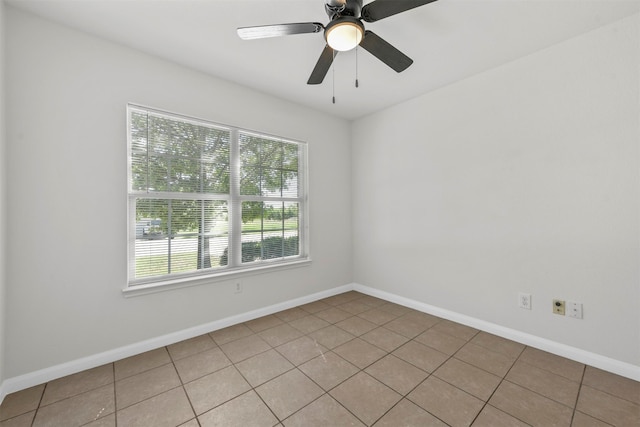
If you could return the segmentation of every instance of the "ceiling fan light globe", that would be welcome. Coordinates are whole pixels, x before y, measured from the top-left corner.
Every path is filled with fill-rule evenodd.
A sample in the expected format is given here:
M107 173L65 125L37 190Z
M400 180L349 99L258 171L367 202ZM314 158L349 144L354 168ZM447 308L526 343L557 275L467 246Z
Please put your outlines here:
M356 47L362 40L364 31L362 26L348 20L347 22L339 22L327 29L325 33L327 44L333 49L339 51L347 51Z

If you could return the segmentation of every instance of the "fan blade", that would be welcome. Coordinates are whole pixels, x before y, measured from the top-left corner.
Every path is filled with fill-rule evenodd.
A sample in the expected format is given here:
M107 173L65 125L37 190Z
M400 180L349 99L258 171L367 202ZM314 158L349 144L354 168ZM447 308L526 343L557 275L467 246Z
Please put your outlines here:
M326 45L319 58L308 80L307 84L311 85L323 83L322 82L332 64L337 51L335 51L328 45Z
M393 46L372 32L367 30L362 41L359 45L397 72L402 72L412 64L413 60L401 52Z
M306 23L295 23L271 25L248 27L242 27L237 29L238 36L245 40L257 39L290 35L312 33L317 33L323 30L324 26L320 23L308 22Z
M403 12L422 6L437 0L376 0L364 6L361 11L361 18L366 22L374 22L394 15Z

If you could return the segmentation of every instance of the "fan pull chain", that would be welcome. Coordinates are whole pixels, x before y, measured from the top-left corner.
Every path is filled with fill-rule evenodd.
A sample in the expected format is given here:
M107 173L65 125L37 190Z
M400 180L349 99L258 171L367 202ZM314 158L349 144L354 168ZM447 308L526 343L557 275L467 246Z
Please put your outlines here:
M333 51L332 52L333 57L332 68L332 103L335 104L335 60L336 54L335 50Z
M355 49L356 59L355 63L356 65L356 70L355 81L355 87L357 88L359 87L358 74L358 47L357 45Z

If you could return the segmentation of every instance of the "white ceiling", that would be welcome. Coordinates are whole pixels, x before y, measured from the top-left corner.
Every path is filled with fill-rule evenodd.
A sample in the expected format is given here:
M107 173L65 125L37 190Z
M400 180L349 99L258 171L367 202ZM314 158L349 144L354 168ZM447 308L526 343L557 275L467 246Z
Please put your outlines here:
M310 86L306 82L325 44L322 34L307 34L268 39L245 41L238 38L236 28L242 26L314 21L327 24L328 18L324 11L324 0L5 0L11 5L58 22L260 91L348 119L354 119L503 64L640 11L640 0L441 0L365 26L392 44L414 60L414 64L402 73L396 73L363 49L339 54L322 85ZM356 57L360 87L355 89ZM336 105L332 104L332 95L335 91Z

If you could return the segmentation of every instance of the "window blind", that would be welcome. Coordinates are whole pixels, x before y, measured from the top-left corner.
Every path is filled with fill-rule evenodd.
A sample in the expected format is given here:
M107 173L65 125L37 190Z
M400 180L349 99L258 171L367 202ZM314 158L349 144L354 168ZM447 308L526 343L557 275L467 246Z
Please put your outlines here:
M174 278L188 278L250 268L258 264L291 261L306 257L305 245L307 241L303 225L307 199L304 184L306 152L306 144L137 106L128 105L129 175L129 285L148 284Z

